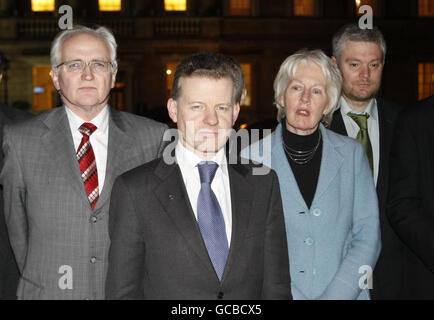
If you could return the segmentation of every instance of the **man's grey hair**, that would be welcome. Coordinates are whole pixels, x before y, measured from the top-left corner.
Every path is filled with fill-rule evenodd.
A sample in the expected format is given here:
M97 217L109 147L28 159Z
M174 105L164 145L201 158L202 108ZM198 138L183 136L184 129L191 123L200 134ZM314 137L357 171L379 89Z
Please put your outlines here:
M54 39L51 46L50 54L50 58L51 66L55 73L57 74L59 70L58 65L63 62L61 59L61 49L64 42L68 39L74 36L81 34L88 34L96 37L102 40L107 46L109 50L110 54L110 58L112 65L112 72L117 69L117 44L115 38L112 33L108 28L102 26L95 29L80 25L76 25L71 29L69 29L59 32Z
M285 116L285 106L281 105L280 102L281 97L284 96L286 90L293 79L298 68L302 63L315 64L320 67L326 80L326 90L328 98L328 104L321 120L327 127L331 122L333 113L338 107L338 102L341 94L342 84L342 77L340 72L336 65L332 61L323 51L318 49L312 50L303 49L286 58L284 62L282 63L274 81L274 85L273 85L275 96L274 95L275 104L278 110L277 119L280 122Z
M377 44L380 48L382 52L382 62L384 63L387 49L386 42L382 33L377 27L373 27L373 29L361 29L355 24L347 24L340 28L335 34L332 39L333 55L339 63L341 55L347 41L362 42L371 42Z

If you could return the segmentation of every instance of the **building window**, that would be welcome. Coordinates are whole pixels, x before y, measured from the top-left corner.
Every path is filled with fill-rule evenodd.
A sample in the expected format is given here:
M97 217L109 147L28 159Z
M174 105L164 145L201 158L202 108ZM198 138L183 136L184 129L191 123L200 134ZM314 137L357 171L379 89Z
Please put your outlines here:
M250 0L231 0L230 3L230 15L250 15L251 13L250 4Z
M245 79L245 87L247 91L247 93L243 106L251 106L251 95L252 81L251 68L251 64L241 64L241 67L243 71Z
M186 11L187 9L187 0L165 0L164 2L164 6L166 11Z
M315 0L294 0L293 4L293 8L294 16L314 16L315 14Z
M166 77L166 87L167 97L168 99L171 95L171 92L174 79L175 70L179 63L179 61L175 62L170 62L166 63L166 71L165 69Z
M50 76L51 66L47 65L40 66L33 66L32 70L33 78L33 111L42 111L48 109L53 108L57 93L55 89Z
M32 0L31 3L31 8L33 12L41 12L54 11L55 7L55 0Z
M418 99L420 100L430 96L434 94L434 63L419 63L418 68Z
M418 12L419 16L426 17L433 17L434 15L434 1L432 0L418 0Z
M122 1L120 0L98 0L99 11L121 11L122 7Z
M355 0L356 10L356 14L358 15L362 15L365 13L359 13L359 8L364 5L367 5L371 7L373 11L374 17L376 14L376 1L374 0Z

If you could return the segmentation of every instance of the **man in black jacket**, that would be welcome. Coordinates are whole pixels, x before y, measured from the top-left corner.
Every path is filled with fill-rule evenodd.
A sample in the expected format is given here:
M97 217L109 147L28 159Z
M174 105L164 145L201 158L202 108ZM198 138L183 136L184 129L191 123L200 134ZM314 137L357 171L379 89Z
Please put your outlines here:
M377 28L369 29L361 29L356 25L351 24L342 27L333 37L333 59L341 71L343 78L343 87L340 107L334 114L330 129L338 133L357 139L363 144L369 160L373 174L379 200L380 224L382 237L382 251L373 273L373 287L370 294L373 299L399 299L403 290L402 285L403 260L402 253L404 246L391 227L386 217L386 205L389 175L389 151L393 136L393 130L396 119L401 107L392 102L376 97L381 85L382 70L385 63L386 43L382 34Z
M434 96L421 101L415 106L407 109L400 116L396 125L395 135L390 157L390 183L389 198L387 214L393 227L397 233L412 251L408 250L406 258L406 269L412 272L403 278L407 290L404 298L415 299L434 299L434 154L434 130L432 123L434 116Z
M15 259L10 246L3 211L3 197L0 191L0 300L5 299L16 299L16 291L18 282L19 274ZM0 104L0 147L3 141L3 127L8 124L26 119L30 117L30 115L18 109L9 107L3 104ZM7 69L8 61L2 52L0 52L0 82L4 72ZM0 169L3 165L3 155L0 150Z

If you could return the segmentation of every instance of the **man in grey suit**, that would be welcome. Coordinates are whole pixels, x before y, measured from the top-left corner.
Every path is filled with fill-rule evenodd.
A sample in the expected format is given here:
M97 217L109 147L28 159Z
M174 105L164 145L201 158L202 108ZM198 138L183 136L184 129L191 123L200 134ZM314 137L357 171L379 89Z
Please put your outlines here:
M117 69L116 54L116 42L112 34L104 27L94 29L78 26L71 29L60 32L53 41L51 50L52 80L62 99L64 106L47 111L28 121L5 128L3 148L5 155L5 162L0 178L4 188L5 216L11 243L21 275L17 293L18 299L103 299L109 242L108 231L108 214L110 194L115 178L124 172L156 158L160 151L163 133L167 126L145 118L113 110L107 105L110 89L114 86Z
M16 299L16 291L19 275L18 268L15 261L10 244L6 227L3 211L3 200L2 193L0 190L0 300L9 299L7 300ZM3 127L8 124L24 120L31 117L31 115L16 108L10 107L4 104L0 104L0 146L3 140ZM8 66L8 61L2 51L0 53L0 81L2 80L3 74ZM0 150L0 169L3 164L3 154Z
M209 53L201 53L185 58L176 69L171 97L167 104L170 117L177 124L179 132L174 157L166 149L165 156L125 173L117 179L113 188L110 210L109 232L111 241L106 293L107 299L290 299L291 295L286 235L279 186L276 174L272 171L265 175L254 175L253 165L248 164L232 163L226 158L225 145L230 131L238 116L244 87L242 71L238 63L233 59Z

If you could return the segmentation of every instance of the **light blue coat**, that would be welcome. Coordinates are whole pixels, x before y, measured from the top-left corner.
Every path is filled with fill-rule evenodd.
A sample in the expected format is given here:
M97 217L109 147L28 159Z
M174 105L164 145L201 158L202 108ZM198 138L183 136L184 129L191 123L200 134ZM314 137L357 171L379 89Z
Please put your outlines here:
M294 299L369 299L369 292L366 288L370 281L365 281L367 275L373 270L379 255L381 246L377 196L371 171L362 145L355 140L335 133L326 129L321 123L320 127L323 141L322 158L317 188L310 210L307 206L302 196L282 146L282 128L280 124L273 133L242 151L241 156L263 163L276 171L279 180L284 212L290 263L290 272L292 284L292 292ZM265 149L265 155L261 154Z

